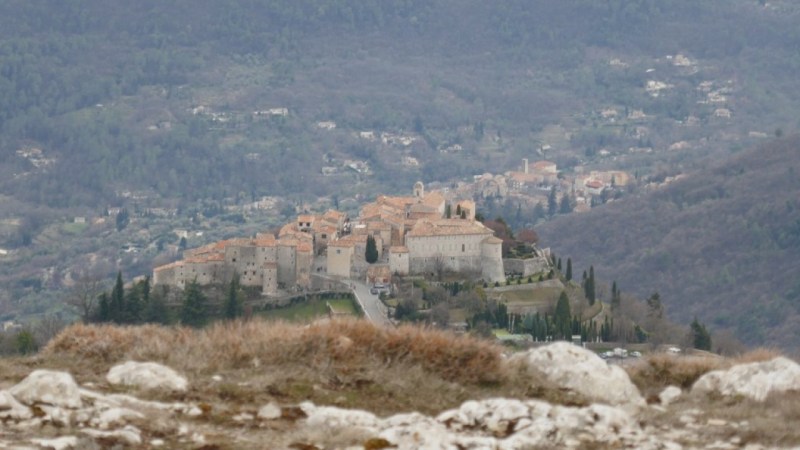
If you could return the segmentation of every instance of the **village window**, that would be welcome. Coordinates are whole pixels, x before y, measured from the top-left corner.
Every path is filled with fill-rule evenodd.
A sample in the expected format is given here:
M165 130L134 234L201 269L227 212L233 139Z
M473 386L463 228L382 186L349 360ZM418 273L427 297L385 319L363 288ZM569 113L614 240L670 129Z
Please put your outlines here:
M465 252L465 244L462 244L462 253Z

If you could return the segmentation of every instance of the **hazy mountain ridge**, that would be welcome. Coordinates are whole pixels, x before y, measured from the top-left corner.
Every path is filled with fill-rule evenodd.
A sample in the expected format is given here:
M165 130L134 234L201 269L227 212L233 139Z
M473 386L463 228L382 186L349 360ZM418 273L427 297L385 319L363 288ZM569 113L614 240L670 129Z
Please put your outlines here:
M711 168L693 173L660 190L612 203L583 214L559 218L536 228L542 239L560 255L586 265L593 264L599 277L608 281L616 280L622 289L645 297L656 290L660 293L670 315L683 323L696 316L709 323L712 329L731 328L746 342L796 348L800 341L796 328L800 320L800 285L796 279L800 267L800 180L800 137L792 136L741 153Z

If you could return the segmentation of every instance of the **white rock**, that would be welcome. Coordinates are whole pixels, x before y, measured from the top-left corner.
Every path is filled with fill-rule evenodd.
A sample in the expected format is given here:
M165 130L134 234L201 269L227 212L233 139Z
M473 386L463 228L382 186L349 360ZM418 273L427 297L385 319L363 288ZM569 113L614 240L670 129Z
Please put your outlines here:
M195 432L191 437L192 442L199 445L205 444L206 440L205 436L199 432Z
M118 440L130 445L140 445L142 442L140 430L133 426L129 425L124 428L119 430L107 431L91 429L82 429L81 432L95 438L110 438Z
M351 428L356 427L373 429L377 428L378 420L376 416L370 412L359 410L342 409L334 407L318 406L308 410L301 405L301 409L308 415L306 422L310 427L322 427L335 428L342 427Z
M246 422L251 421L255 418L253 414L248 413L244 412L246 413L241 413L236 415L232 417L233 420L237 422Z
M682 394L682 390L676 386L668 386L658 395L659 399L662 406L667 406L675 401Z
M280 407L276 403L271 402L258 409L257 417L262 420L272 420L279 419L282 414Z
M164 445L165 444L164 440L160 439L154 439L150 441L150 445L153 447L160 447Z
M48 439L31 439L31 442L41 447L56 450L64 450L77 448L78 444L78 438L74 436L63 436L58 438Z
M80 395L80 391L78 386L71 375L67 373L47 370L36 370L27 376L23 381L12 387L9 391L17 400L25 404L41 403L70 408L80 408L83 404Z
M187 379L168 367L152 362L146 362L142 363L133 361L129 361L123 364L112 367L109 371L106 377L107 381L112 384L119 384L130 385L145 389L162 389L178 391L186 391L188 384Z
M144 415L136 411L125 408L112 408L104 411L97 417L91 421L92 425L102 429L106 429L124 424L133 419L145 419Z
M784 357L779 357L769 361L744 364L738 365L726 370L713 371L705 374L696 381L692 388L692 393L706 393L715 392L725 396L731 396L740 395L756 401L763 401L772 393L791 391L800 391L800 365Z
M185 414L191 417L197 417L202 415L203 413L202 409L197 406L193 406L187 409Z
M0 418L18 420L26 420L32 418L33 414L31 410L17 401L8 391L0 391Z
M71 411L55 406L41 405L40 408L45 414L43 418L44 421L49 421L49 422L58 426L66 426L70 424L72 415Z
M609 365L595 353L567 342L558 342L513 356L511 361L524 363L528 371L542 373L546 379L562 388L575 392L590 400L620 406L631 412L635 412L647 405L624 370L616 365Z

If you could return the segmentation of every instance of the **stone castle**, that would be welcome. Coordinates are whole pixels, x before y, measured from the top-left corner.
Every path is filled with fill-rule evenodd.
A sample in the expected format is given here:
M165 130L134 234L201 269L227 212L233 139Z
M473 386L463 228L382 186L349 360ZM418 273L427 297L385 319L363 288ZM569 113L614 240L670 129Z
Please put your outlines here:
M277 235L259 233L255 238L237 238L214 243L186 251L183 259L154 269L153 281L155 285L168 285L182 287L194 280L201 284L227 283L237 273L242 285L260 287L264 295L275 296L283 289L312 288L312 275L316 273L335 279L356 279L385 282L390 281L392 275L440 274L444 272L454 272L491 282L504 280L502 241L494 236L494 232L475 219L475 204L470 199L449 203L441 192L425 192L423 183L417 182L410 197L379 196L376 201L363 206L357 219L352 221L344 213L332 210L320 215L300 214L296 221L283 226ZM368 236L374 237L380 260L374 264L366 264L365 253Z

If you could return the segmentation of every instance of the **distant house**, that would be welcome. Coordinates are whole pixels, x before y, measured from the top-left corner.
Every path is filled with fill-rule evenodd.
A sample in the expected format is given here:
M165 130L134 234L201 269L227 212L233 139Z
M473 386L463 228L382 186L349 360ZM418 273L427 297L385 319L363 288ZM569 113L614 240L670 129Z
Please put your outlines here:
M586 190L588 194L593 195L600 195L604 189L605 185L602 181L591 179L593 180L588 180L585 184Z

